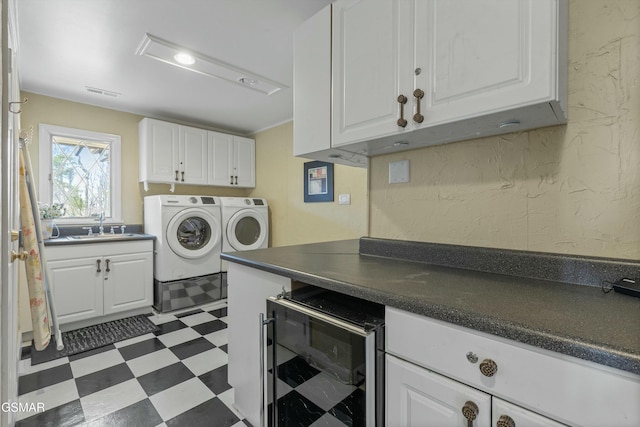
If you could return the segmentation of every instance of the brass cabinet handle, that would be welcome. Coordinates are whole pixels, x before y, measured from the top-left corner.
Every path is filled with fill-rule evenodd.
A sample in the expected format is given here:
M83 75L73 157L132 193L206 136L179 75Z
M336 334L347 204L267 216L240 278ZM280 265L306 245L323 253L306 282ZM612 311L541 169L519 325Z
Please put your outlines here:
M414 113L413 120L417 123L422 123L424 119L424 117L421 113L420 104L420 100L424 97L424 93L421 89L418 89L414 90L413 95L416 99L417 105L417 111L415 115Z
M181 173L181 181L184 182L184 177L185 173L183 170Z
M110 272L110 259L107 259L105 260L106 264L106 272Z
M175 181L178 181L179 180L178 173L179 175L179 170L175 170Z
M497 372L498 368L497 363L490 359L485 359L480 363L479 368L482 374L487 377L492 377Z
M397 101L400 105L400 117L397 121L397 125L400 127L406 127L407 123L407 121L404 117L404 106L407 102L407 97L403 95L399 95L397 99Z
M102 271L101 268L101 261L99 258L97 261L97 273L100 273Z
M11 241L17 241L19 238L19 231L13 230L11 230Z
M512 418L507 415L501 415L496 423L496 427L516 427L516 423L515 422Z
M467 423L468 427L472 427L474 421L477 417L479 410L478 406L472 401L467 401L461 409L463 416L467 419Z
M10 254L11 259L11 263L15 262L17 259L23 261L27 259L29 255L27 251L16 252L13 250L11 250L11 256Z

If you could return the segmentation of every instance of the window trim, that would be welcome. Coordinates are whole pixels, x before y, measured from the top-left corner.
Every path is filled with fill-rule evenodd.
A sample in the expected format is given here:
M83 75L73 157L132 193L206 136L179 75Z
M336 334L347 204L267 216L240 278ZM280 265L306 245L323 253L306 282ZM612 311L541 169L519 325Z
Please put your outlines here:
M121 193L121 139L119 135L40 123L39 128L39 202L48 204L52 204L52 158L51 153L52 149L51 142L53 136L58 136L109 143L111 151L111 162L110 166L111 172L111 198L112 216L105 219L104 224L110 224L123 223L121 212L121 206L122 202ZM60 225L94 225L95 220L74 218L59 218L54 221Z

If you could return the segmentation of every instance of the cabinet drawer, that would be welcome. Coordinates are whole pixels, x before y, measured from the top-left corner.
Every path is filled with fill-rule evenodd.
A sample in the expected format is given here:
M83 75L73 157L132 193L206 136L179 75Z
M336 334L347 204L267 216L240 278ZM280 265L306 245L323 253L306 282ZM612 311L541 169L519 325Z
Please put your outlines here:
M520 343L388 307L386 312L387 352L532 410L564 423L595 427L604 425L631 426L640 426L640 376L635 375ZM490 378L482 374L479 368L484 360L493 360L498 370ZM474 353L478 359L475 364L467 360L467 353Z

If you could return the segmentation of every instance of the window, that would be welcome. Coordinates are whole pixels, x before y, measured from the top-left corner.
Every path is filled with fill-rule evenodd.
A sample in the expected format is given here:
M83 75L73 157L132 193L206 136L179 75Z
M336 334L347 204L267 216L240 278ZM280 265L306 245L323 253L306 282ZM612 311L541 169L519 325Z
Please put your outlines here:
M65 215L55 221L60 224L79 224L92 222L103 214L106 222L121 222L120 177L120 136L84 130L68 128L44 124L40 124L39 129L40 190L39 198L41 203L50 204L59 203L64 205Z

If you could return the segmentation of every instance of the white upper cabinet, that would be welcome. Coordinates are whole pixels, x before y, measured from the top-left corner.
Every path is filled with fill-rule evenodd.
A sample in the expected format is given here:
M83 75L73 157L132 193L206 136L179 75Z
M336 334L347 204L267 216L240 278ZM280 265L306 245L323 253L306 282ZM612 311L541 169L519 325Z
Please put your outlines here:
M252 139L224 134L219 132L209 131L208 135L210 154L209 164L210 164L208 185L223 186L246 187L255 187L255 141Z
M157 120L145 118L139 124L139 180L151 182L170 182L179 179L179 172L178 168L179 158L179 146L178 125Z
M149 182L192 184L207 184L207 131L199 129L153 119L145 118L139 124L139 139L140 159L139 180Z
M339 0L333 3L332 43L332 146L368 155L372 155L508 132L566 123L567 0Z
M399 15L403 7L411 3L401 0L346 0L334 2L332 30L333 36L332 54L333 102L332 106L333 146L342 146L349 143L398 132L399 109L396 98L403 93L408 96L406 91L407 83L401 84L400 79L410 80L411 55L401 59L401 52L409 54L411 41L409 29L402 34L400 28L402 20ZM404 104L405 118L410 112L410 104Z
M210 131L208 134L210 159L209 160L210 165L208 181L209 185L222 186L228 186L233 185L233 172L231 164L231 160L233 155L233 136L231 135Z
M195 184L200 185L207 184L208 178L208 138L207 131L201 129L179 125L180 157L179 156L180 179L180 183L187 184Z
M255 140L162 121L146 118L139 123L139 181L146 183L153 183L255 187Z
M232 160L232 165L235 172L234 185L241 187L255 187L255 140L248 138L234 136L234 154Z
M364 167L368 166L368 159L364 156L331 147L331 15L332 7L329 5L301 25L294 33L294 111L293 134L293 149L294 155L311 159Z

